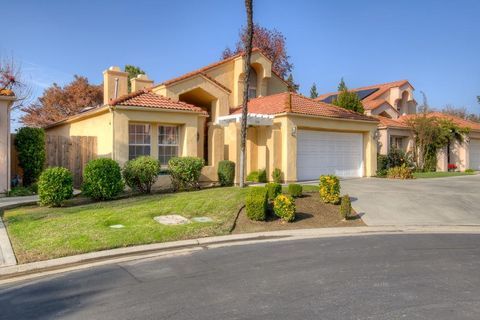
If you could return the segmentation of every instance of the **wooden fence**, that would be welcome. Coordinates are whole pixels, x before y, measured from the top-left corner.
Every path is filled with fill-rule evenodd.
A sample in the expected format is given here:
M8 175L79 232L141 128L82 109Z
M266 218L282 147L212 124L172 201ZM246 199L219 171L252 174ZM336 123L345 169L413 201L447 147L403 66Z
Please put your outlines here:
M68 137L48 135L46 137L46 161L45 166L47 167L60 166L69 169L72 173L74 181L74 186L78 188L82 182L82 177L84 168L87 162L97 157L97 138L88 136L76 136ZM18 164L18 158L15 151L12 151L12 178L17 174L21 175L21 169ZM12 143L14 139L12 136Z

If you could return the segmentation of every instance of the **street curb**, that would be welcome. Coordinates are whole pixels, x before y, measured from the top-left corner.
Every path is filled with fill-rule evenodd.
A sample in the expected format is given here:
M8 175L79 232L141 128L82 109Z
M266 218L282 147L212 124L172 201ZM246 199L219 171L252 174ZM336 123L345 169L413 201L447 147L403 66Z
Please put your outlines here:
M145 245L136 246L100 251L43 261L4 267L0 267L0 284L12 282L29 278L34 278L46 275L84 269L94 266L154 257L188 253L204 249L238 245L244 245L256 243L278 241L286 241L317 238L356 236L366 236L396 234L418 234L427 233L460 234L465 233L472 234L480 234L480 226L423 226L401 227L384 226L382 227L354 227L332 228L303 229L228 235Z

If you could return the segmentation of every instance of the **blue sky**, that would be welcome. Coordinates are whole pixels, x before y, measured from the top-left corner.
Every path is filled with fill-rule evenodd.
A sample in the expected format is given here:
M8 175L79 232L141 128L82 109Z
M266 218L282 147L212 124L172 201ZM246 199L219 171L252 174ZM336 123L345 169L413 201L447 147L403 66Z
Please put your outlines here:
M319 93L334 91L342 76L350 88L408 78L416 89L417 100L421 102L420 90L426 92L430 106L441 107L448 104L467 107L471 112L480 113L480 106L476 102L476 96L480 94L480 18L480 1L375 1L286 1L254 0L254 20L265 27L278 29L286 36L288 52L294 65L294 78L300 85L300 92L308 95L311 84L316 82ZM86 76L94 83L102 82L102 71L112 65L134 64L142 68L157 82L177 76L218 60L224 48L236 42L239 28L246 23L243 0L165 1L122 1L118 0L88 1L24 1L0 0L4 30L0 45L0 55L4 57L14 56L21 64L26 77L32 84L35 95L40 95L45 88L54 82L61 84L69 83L75 74Z

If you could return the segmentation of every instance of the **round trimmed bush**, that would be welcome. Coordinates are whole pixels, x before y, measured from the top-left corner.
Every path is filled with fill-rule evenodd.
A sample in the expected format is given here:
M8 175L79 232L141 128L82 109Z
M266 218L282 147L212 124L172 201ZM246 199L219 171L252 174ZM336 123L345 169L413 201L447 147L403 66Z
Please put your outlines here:
M111 159L104 158L100 158L89 161L84 170L83 177L82 192L87 196L95 200L109 200L113 198L123 191L124 185L122 178L120 167L117 162Z
M127 162L126 163L123 169L123 175L126 185L130 187L133 190L137 190L143 193L150 193L152 186L156 181L160 172L161 167L159 161L154 158L150 156L141 156Z
M51 206L56 207L61 205L63 201L72 197L73 195L73 179L72 175L68 169L61 167L51 167L43 171L39 178L38 187L38 192L40 205L45 206Z
M217 172L219 181L222 186L231 186L234 184L235 174L235 163L232 161L227 160L223 160L218 163L218 170Z
M199 182L201 171L205 164L204 159L196 157L176 157L170 159L168 163L169 171L172 179L172 183L175 190L184 190L199 189Z
M294 220L296 211L295 202L293 198L287 195L279 194L275 199L273 208L276 215L286 222L290 222Z
M301 197L302 195L303 189L302 185L298 184L289 184L288 189L288 193L294 198Z

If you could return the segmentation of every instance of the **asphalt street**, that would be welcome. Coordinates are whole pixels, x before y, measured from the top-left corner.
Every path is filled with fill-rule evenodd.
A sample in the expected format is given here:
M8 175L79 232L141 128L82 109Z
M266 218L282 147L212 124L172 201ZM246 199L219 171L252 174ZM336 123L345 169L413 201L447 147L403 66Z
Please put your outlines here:
M401 234L326 238L253 244L201 250L191 254L167 258L145 259L93 268L0 287L0 319L266 319L480 319L480 234L429 234L415 235Z

